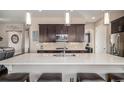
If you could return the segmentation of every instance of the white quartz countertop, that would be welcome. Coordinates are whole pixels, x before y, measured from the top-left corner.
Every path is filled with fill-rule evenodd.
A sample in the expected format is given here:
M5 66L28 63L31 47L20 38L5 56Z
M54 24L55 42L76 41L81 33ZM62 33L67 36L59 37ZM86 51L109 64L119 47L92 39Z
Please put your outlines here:
M13 57L14 58L10 58L6 60L0 61L0 64L9 65L124 65L124 57L120 57L107 54L92 54L88 53L76 54L76 56L64 56L66 57L58 56L53 56L53 54L48 54L44 53L46 54L30 53L26 53L28 54L25 54Z

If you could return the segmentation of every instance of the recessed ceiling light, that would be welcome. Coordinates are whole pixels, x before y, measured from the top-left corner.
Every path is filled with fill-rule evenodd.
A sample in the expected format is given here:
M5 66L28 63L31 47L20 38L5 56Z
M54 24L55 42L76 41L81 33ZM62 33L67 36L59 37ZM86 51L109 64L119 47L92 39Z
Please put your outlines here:
M93 21L95 18L96 17L92 17Z

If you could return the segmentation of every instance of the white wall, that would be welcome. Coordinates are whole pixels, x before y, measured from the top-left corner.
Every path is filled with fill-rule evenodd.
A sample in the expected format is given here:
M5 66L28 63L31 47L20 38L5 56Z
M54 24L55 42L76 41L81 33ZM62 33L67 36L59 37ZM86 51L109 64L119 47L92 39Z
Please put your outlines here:
M32 20L32 24L65 24L65 18L63 17L33 17ZM78 18L77 17L70 19L71 23L72 24L84 24L83 21L83 19L82 18Z
M11 40L10 39L9 35L8 35L8 32L11 32L11 34L13 34L19 31L20 32L21 31L22 33L21 34L23 35L23 32L24 32L24 24L18 24L18 23L17 24L8 24L6 23L6 24L0 24L0 35L2 35L3 38L3 41L0 41L0 47L10 47L13 46L13 45L11 45L12 43L10 43ZM16 52L17 52L17 53L14 54L17 54L21 52L18 52L18 51L22 51L24 49L24 47L22 43L17 43L16 45L18 45L15 47L15 50L17 50ZM24 39L23 36L20 39L21 41L24 42ZM20 50L20 48L18 46L22 46L22 50ZM14 46L16 46L14 45Z
M0 35L3 39L4 40L0 41L0 47L7 47L8 45L8 39L7 34L5 30L6 29L6 25L4 24L0 24Z
M90 45L93 49L94 52L95 44L95 32L94 34L95 30L95 26L94 23L88 23L90 24L85 24L85 33L90 33Z
M106 26L104 24L100 24L102 25L97 26L95 30L95 53L106 53L107 49L107 42L106 44L107 40L107 35Z
M29 48L29 35L28 31L25 31L25 46L24 44L25 48L25 53L27 53Z

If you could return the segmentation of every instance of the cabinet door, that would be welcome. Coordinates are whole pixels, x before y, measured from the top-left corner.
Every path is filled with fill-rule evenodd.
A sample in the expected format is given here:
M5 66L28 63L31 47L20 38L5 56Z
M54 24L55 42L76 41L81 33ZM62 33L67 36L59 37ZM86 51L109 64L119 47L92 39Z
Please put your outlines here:
M56 34L62 34L63 33L63 29L64 25L62 24L57 24L56 27Z
M56 40L56 25L54 24L51 24L47 25L47 34L48 42L55 42Z
M114 34L112 33L117 33L124 32L124 17L122 17L120 18L115 20L111 22L111 33Z
M68 30L68 41L71 42L75 42L76 40L76 29L75 25L70 25L72 26L67 26Z
M47 25L41 24L39 24L39 42L47 42Z
M77 42L81 42L84 41L84 25L82 24L77 24L76 27L76 40Z
M121 18L120 18L118 30L120 31L118 32L124 32L124 17L123 17Z
M111 24L111 31L112 35L113 33L117 33L118 32L119 22L117 21L113 21Z
M57 24L56 27L56 34L68 34L67 31L67 27L63 24Z
M63 25L63 32L61 33L65 34L68 34L68 26Z

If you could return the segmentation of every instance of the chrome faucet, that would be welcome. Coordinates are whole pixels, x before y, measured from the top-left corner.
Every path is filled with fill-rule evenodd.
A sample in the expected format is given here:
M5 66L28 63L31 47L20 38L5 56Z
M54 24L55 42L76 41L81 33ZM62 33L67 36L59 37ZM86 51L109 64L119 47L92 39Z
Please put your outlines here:
M66 53L66 45L64 41L64 45L63 56L64 57Z
M66 51L66 47L64 45L63 56L65 56Z

